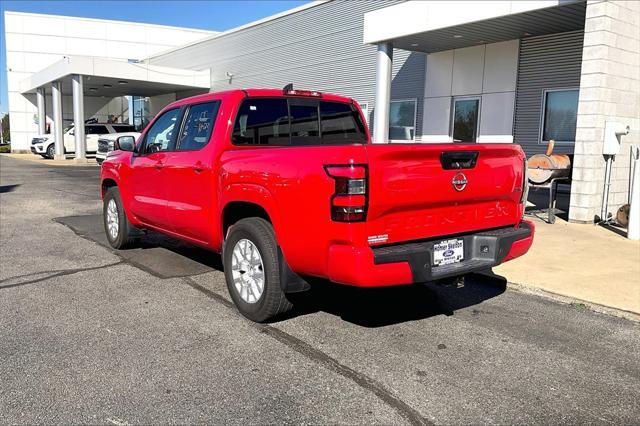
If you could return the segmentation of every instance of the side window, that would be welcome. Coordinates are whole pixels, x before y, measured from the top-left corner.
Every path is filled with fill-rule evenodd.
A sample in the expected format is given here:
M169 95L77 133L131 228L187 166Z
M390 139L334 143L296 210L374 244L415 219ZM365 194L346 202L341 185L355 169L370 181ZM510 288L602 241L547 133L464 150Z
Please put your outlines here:
M131 125L112 125L112 126L117 133L131 132L135 132L136 131L135 126Z
M180 109L176 108L166 112L157 119L146 134L144 143L143 154L148 154L161 151L167 151L171 149L174 131L177 121L180 115Z
M318 105L317 101L306 102L295 100L290 100L289 104L291 119L291 143L294 145L310 145L319 143L319 126Z
M351 104L336 102L320 102L321 126L321 131L323 143L360 143L365 142L365 132L363 123L356 109Z
M574 90L548 90L544 92L542 137L540 138L544 144L551 140L562 143L575 143L579 90Z
M176 148L179 151L183 151L198 150L204 147L208 143L211 136L216 117L219 109L220 102L211 102L193 105L189 107Z
M110 132L109 131L106 126L102 125L86 125L85 128L85 134L88 135L94 135L107 134Z
M233 144L266 145L289 145L289 118L286 98L250 98L243 101L239 109L234 126L233 139Z

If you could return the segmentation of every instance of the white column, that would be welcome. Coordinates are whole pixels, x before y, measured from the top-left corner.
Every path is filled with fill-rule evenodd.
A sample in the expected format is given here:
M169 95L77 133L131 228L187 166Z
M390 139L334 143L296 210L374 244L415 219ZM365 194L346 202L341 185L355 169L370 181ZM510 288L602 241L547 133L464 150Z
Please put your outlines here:
M75 154L75 159L82 160L86 158L86 142L84 120L84 109L83 86L83 79L82 75L74 74L72 78L73 110L74 120Z
M52 96L54 129L55 149L55 159L65 159L64 152L63 129L62 104L61 83L55 80L52 84Z
M45 95L45 91L43 87L37 88L37 102L38 124L38 134L46 134L46 118Z
M376 82L376 88L374 118L373 143L387 143L389 131L389 116L391 89L392 63L393 59L393 43L381 43L377 47Z

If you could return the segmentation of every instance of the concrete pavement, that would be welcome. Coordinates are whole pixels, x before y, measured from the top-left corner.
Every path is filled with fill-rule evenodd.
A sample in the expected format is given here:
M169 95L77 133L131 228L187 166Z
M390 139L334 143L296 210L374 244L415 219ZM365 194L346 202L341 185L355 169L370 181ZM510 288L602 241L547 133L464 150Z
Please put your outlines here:
M32 154L6 153L4 156L25 161L29 161L49 166L90 166L97 167L99 166L95 159L95 155L88 154L87 158L83 160L72 158L70 153L65 160L46 159L39 155Z
M99 231L98 169L91 167L51 167L0 156L0 341L0 423L263 423L446 423L635 423L639 417L640 379L640 327L638 323L508 289L503 278L489 274L474 276L463 289L423 286L365 291L322 283L300 298L291 317L270 325L255 325L240 317L229 301L218 256L153 235L138 249L115 252L101 245Z
M495 268L495 272L507 278L509 282L540 290L630 312L640 319L640 242L628 240L624 236L599 226L574 224L559 220L553 225L536 220L536 235L534 244L527 255Z

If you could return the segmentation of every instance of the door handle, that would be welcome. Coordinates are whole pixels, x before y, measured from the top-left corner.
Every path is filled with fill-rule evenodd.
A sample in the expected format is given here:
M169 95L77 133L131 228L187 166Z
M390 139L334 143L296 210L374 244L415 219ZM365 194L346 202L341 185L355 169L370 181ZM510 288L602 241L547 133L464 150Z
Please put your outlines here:
M203 171L204 170L204 166L202 162L198 161L198 163L197 161L193 167L193 170L197 173L199 173Z
M154 167L158 170L162 169L164 165L161 161L157 161L159 162L155 163Z

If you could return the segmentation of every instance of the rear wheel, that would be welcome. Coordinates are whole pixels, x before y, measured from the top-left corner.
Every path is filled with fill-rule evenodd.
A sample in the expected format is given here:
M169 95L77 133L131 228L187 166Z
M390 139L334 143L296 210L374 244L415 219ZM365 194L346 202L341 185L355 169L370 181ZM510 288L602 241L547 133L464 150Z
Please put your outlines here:
M225 276L229 292L239 311L246 317L257 322L264 322L278 315L290 310L293 306L282 289L279 264L278 248L273 229L270 223L260 218L249 218L240 220L232 226L224 246L223 257Z
M103 208L103 218L104 226L108 242L114 249L123 249L132 246L134 243L137 229L129 224L122 202L118 187L110 187L104 197Z

